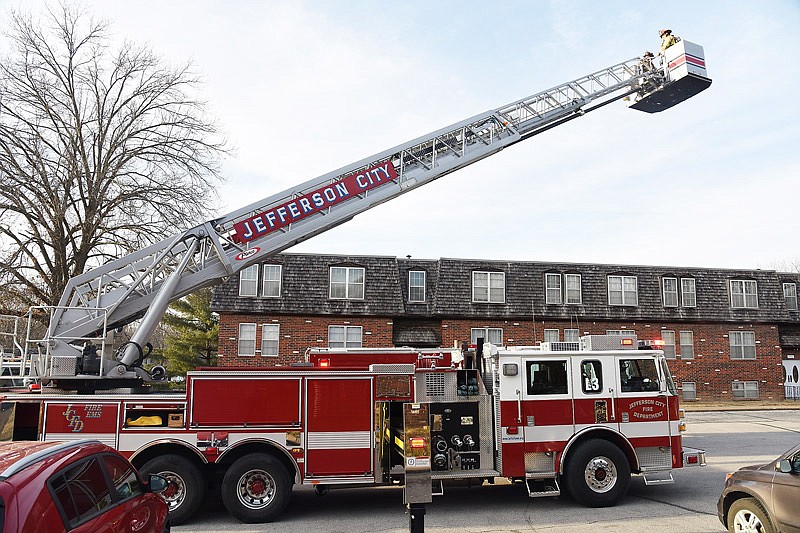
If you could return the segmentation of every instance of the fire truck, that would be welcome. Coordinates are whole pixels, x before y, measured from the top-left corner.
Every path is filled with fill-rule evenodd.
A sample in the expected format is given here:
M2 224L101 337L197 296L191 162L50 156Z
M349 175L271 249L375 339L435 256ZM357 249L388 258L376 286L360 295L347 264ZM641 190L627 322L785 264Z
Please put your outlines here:
M578 345L555 344L520 350L502 350L489 346L428 352L406 348L349 352L312 351L295 367L205 369L188 373L185 393L157 393L150 386L164 377L164 368L143 369L150 336L171 302L204 286L212 285L299 242L345 222L364 211L611 102L625 98L632 109L653 113L672 107L709 87L702 46L683 40L668 49L661 65L635 58L475 116L311 180L72 278L57 307L31 309L19 372L41 384L40 392L5 395L0 412L0 439L65 440L95 438L124 452L144 473L162 473L171 483L166 495L174 524L187 520L199 508L208 489L220 491L228 512L246 523L274 520L286 506L294 484L317 486L405 483L408 504L427 499L433 485L441 493L449 480L509 478L525 485L530 496L558 495L563 489L588 506L614 505L624 493L632 473L642 474L648 483L670 482L672 468L703 463L703 454L682 449L677 395L661 351L635 349L637 339L588 337ZM113 330L138 320L130 340L112 351ZM32 335L32 316L50 316L45 335Z

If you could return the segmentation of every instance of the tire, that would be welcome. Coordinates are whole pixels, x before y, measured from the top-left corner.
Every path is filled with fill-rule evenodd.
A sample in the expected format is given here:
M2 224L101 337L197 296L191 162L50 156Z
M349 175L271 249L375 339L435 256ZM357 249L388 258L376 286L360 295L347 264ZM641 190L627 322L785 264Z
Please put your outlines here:
M255 453L244 456L233 463L224 475L222 483L222 497L225 507L232 516L245 523L260 523L273 521L280 515L288 504L291 496L292 482L287 469L275 458L267 454Z
M731 506L727 514L728 528L728 532L746 532L769 533L776 533L767 513L761 504L755 498L742 498L735 501Z
M162 475L168 482L168 487L159 494L167 503L169 507L169 521L172 526L181 524L190 519L199 508L205 497L206 481L198 467L181 455L168 454L153 458L145 463L140 470L145 477L152 473Z
M615 505L626 494L630 481L630 467L627 459L623 452L614 444L600 439L590 439L579 444L568 456L565 475L566 487L572 497L578 502L589 507L606 507Z

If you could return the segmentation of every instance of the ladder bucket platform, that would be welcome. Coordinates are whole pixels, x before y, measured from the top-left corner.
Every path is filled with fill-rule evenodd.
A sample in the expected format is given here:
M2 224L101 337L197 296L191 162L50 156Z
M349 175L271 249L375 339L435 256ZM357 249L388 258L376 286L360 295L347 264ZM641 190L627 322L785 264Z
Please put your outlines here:
M686 100L705 90L711 85L712 81L707 75L703 50L702 46L687 41L681 40L666 50L664 59L666 79L663 86L656 90L640 96L629 104L630 108L652 113L660 112Z

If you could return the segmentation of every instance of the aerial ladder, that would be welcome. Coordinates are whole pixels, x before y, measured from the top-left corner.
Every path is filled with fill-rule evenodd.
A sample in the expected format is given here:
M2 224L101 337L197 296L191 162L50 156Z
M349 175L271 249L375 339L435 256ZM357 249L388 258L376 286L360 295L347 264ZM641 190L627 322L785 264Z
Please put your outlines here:
M206 222L70 279L57 307L43 308L49 315L49 326L43 338L29 338L43 353L43 383L66 389L87 391L136 386L163 377L163 368L148 373L142 367L150 337L171 302L206 286L217 284L243 269L347 221L369 209L494 154L506 148L615 101L625 98L631 108L651 113L667 109L704 90L712 83L706 72L702 46L682 40L668 49L660 66L637 57L477 115L353 163L215 219ZM112 359L96 348L104 343L108 332L141 318L129 341L117 350Z

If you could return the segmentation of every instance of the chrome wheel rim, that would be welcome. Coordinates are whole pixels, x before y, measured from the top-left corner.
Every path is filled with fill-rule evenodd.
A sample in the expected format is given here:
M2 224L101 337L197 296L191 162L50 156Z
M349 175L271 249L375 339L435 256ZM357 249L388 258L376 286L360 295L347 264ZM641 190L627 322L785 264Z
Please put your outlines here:
M587 464L584 473L584 478L588 487L593 491L597 493L604 493L610 491L616 484L618 477L618 473L615 464L611 460L604 456L599 456L590 460Z
M182 477L175 472L167 471L162 471L157 473L166 479L168 484L166 488L158 494L168 503L169 511L171 512L177 509L185 501L186 495L186 485Z
M273 500L276 494L277 487L274 479L267 471L256 469L244 473L240 478L237 484L237 496L240 503L244 506L250 509L261 509L267 507Z

